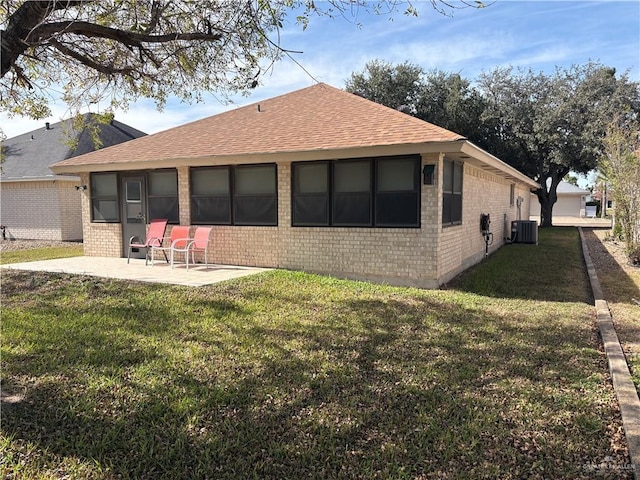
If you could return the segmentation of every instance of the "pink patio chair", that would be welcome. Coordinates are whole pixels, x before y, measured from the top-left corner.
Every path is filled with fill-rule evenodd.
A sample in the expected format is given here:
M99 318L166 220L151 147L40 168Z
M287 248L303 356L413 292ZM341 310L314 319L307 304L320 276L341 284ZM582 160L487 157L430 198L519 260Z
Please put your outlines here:
M153 219L150 223L144 243L138 236L132 236L129 241L127 263L129 263L132 249L145 249L145 265L147 265L149 260L149 250L156 246L161 246L168 221L167 219Z
M204 257L205 268L208 268L208 256L209 236L214 227L197 227L195 232L193 241L189 243L188 249L191 253L192 259L192 263L195 264L195 252L202 252ZM188 268L188 262L187 264L187 270Z
M173 269L174 261L174 253L184 253L186 266L187 271L189 268L189 254L191 254L191 263L195 265L195 252L203 252L204 254L205 267L208 267L207 258L209 237L212 227L197 227L193 238L189 239L186 244L183 243L175 245L171 250L171 264Z
M153 267L155 256L155 251L162 251L165 257L165 260L173 265L173 248L183 248L189 243L189 234L190 226L176 226L171 229L170 237L164 237L159 245L152 246L151 251L151 264ZM170 251L170 259L167 259L166 252Z

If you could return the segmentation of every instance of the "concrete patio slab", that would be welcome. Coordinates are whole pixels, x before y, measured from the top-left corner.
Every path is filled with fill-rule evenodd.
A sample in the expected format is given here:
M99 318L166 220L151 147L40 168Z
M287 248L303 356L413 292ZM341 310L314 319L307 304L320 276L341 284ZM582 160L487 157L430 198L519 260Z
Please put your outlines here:
M210 264L208 267L198 264L191 266L187 272L184 264L177 265L172 269L168 263L160 263L145 266L145 259L132 259L128 265L126 258L100 257L87 257L83 256L58 259L10 264L2 265L2 269L6 269L63 273L156 283L172 284L197 287L208 285L231 279L260 273L271 269L264 268Z
M554 226L571 226L589 228L611 228L612 224L611 219L581 217L559 216L554 215L552 218L552 222ZM532 216L529 220L536 221L540 224L540 220L539 216Z

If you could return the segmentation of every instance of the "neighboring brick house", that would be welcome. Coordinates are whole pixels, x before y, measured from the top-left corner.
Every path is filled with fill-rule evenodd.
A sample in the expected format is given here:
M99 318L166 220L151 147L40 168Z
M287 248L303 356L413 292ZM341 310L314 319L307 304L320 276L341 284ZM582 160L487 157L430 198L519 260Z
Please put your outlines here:
M71 120L44 124L42 128L2 141L3 154L2 171L0 177L0 222L5 228L5 236L10 239L29 239L73 241L82 239L81 195L75 187L81 185L79 175L55 175L49 167L53 163L80 155L95 150L95 145L88 130L74 131L71 126ZM146 134L115 120L108 124L98 124L100 142L105 147L128 141ZM87 113L83 119L87 126L91 120L91 116Z
M57 174L78 174L90 188L82 194L85 255L124 256L129 235L145 233L142 219L167 218L174 224L215 226L210 242L209 262L293 269L393 284L435 288L483 258L486 246L480 230L480 214L491 213L494 241L491 252L503 244L509 233L509 221L518 218L517 202L523 218L529 218L530 190L538 184L457 134L323 83L122 144L58 163L52 167Z

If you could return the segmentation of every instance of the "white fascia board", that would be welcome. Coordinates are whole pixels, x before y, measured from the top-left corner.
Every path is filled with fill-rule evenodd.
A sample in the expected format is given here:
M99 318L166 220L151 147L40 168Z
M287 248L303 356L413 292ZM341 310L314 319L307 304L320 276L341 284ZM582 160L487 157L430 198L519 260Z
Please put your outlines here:
M32 182L43 182L64 181L75 182L80 181L80 176L64 175L56 175L54 176L26 177L22 177L0 178L0 183L9 183Z
M532 188L540 188L540 184L536 182L518 170L501 160L466 140L465 140L461 147L461 152L478 160L490 168L500 170L509 176L522 182L528 185Z

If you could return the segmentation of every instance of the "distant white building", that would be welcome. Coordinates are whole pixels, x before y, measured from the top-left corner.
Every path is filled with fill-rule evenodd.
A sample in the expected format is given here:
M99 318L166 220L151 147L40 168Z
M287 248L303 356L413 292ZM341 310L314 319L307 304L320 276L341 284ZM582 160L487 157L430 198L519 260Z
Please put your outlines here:
M553 216L581 217L590 216L595 217L595 212L587 211L586 203L590 198L591 192L580 188L567 182L561 181L557 189L557 201L553 207ZM531 194L531 206L530 211L532 217L540 217L540 204L535 194ZM547 183L550 184L550 178Z

